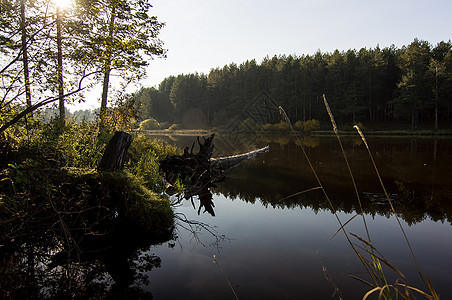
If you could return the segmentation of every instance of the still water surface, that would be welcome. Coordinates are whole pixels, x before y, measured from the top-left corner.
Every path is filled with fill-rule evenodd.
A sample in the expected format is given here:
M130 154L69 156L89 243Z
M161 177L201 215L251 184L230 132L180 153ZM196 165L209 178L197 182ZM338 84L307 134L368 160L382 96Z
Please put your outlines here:
M339 218L344 222L356 215L359 207L345 163L335 138L323 137L309 137L298 140L293 137L258 137L229 140L219 137L217 144L217 156L244 151L270 144L270 151L244 163L229 171L227 180L214 190L215 217L205 212L197 215L198 203L194 198L195 210L191 202L185 200L175 211L188 219L203 222L214 235L205 229L194 226L189 231L187 223L180 221L174 248L172 243L151 247L148 252L161 257L161 267L148 273L151 282L143 287L157 299L234 299L233 293L228 285L228 280L239 297L245 299L336 299L338 289L345 299L360 299L370 288L348 275L352 275L368 280L363 267L341 233L331 239L340 226L323 194L318 190L287 198L285 197L318 186L299 145L304 146L313 165L328 193ZM427 274L443 299L452 298L452 284L448 272L452 267L452 233L451 222L452 206L451 159L452 141L448 139L370 138L369 144L386 186L411 243L421 270ZM372 242L385 257L405 274L409 284L425 290L396 220L385 200L367 152L360 139L348 138L343 141L357 185ZM347 231L366 237L362 216L357 216L346 227ZM191 144L192 138L173 138L172 142L182 146ZM393 282L399 277L388 269L387 277ZM218 264L213 261L215 254Z
M350 275L369 280L342 232L332 238L340 226L333 211L344 223L361 211L337 139L329 137L257 136L217 136L214 140L216 157L235 154L270 145L270 150L229 170L227 179L212 190L215 216L207 212L198 214L199 202L196 197L191 201L183 200L175 208L178 218L176 229L177 238L171 240L171 234L160 237L150 236L121 227L110 235L87 237L86 247L75 256L65 256L64 240L58 240L56 235L32 236L2 245L0 264L0 298L109 298L124 299L235 299L229 283L240 299L339 299L339 293L346 299L361 299L370 288ZM428 275L442 299L452 299L452 282L449 273L452 268L452 182L450 176L452 169L452 139L379 138L369 138L369 145L392 201L413 248L421 270ZM410 285L425 289L416 269L395 217L386 201L365 147L359 138L343 138L344 146L357 186L372 243L390 262L404 273ZM347 224L346 231L366 238L362 216L357 216ZM302 150L302 145L332 202L332 208L320 190ZM158 137L181 147L191 146L196 137ZM386 270L388 279L392 284L399 277L390 270Z

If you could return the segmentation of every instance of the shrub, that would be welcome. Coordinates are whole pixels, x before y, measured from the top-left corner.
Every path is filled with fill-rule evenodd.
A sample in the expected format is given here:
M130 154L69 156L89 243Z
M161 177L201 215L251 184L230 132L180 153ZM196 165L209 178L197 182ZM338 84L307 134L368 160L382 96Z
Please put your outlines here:
M165 121L166 122L162 122L160 123L161 129L167 129L169 128L171 124L170 123Z
M289 131L290 129L289 123L287 122L282 122L274 124L273 123L274 130L277 131Z
M165 186L164 181L159 172L159 164L158 160L169 155L178 155L182 154L180 149L175 146L168 145L158 140L148 138L144 135L140 134L133 138L129 151L129 161L127 167L131 173L141 180L147 188L152 189L150 190L161 192Z
M257 132L255 131L259 130L259 126L253 119L249 118L246 119L240 123L239 127L239 131L242 132Z
M279 132L284 131L288 131L290 130L290 126L289 123L285 122L279 122L281 123L269 124L265 124L262 126L262 130L267 131Z
M157 130L161 129L161 126L158 121L152 118L150 118L141 122L141 123L139 127L140 130Z
M307 132L318 130L320 129L320 122L318 120L314 119L303 122L305 123L304 124L303 129L306 133Z
M298 121L294 124L294 126L295 130L302 131L304 131L304 124L305 122L300 120Z
M269 123L262 125L262 127L261 127L263 131L271 131L272 129L272 124L267 124Z
M173 124L167 129L172 130L179 130L183 129L183 128L182 124Z

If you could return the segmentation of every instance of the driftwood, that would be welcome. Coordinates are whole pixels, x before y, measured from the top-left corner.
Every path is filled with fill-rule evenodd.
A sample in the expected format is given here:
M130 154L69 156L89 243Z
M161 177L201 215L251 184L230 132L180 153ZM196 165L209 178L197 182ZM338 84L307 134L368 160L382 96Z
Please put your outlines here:
M269 146L243 154L219 158L212 158L214 133L209 138L203 138L203 143L198 136L197 140L199 147L199 152L195 154L193 151L195 143L190 149L185 147L183 155L168 156L164 159L160 160L160 169L169 183L167 192L171 192L175 190L170 188L179 180L183 183L184 187L183 195L185 199L192 199L193 196L197 195L200 201L199 213L202 207L214 216L212 196L208 188L215 187L216 183L223 181L226 177L225 172L232 167L247 159L269 150Z
M267 146L262 148L242 154L224 157L216 158L211 158L210 162L211 162L212 166L214 166L222 170L227 170L233 167L243 161L251 158L254 157L259 154L262 153L269 151L269 146Z
M190 149L185 147L183 155L169 156L160 160L160 170L163 174L167 183L167 193L171 194L177 190L174 187L178 181L182 181L184 188L183 194L185 199L192 199L193 196L197 195L200 201L200 206L198 212L203 208L212 215L214 215L212 196L209 189L225 179L225 175L226 171L243 161L269 150L268 146L257 150L238 155L218 158L212 158L214 133L210 137L204 138L202 142L198 136L197 141L200 150L195 155L194 151L195 142ZM125 156L133 138L128 134L124 132L116 132L108 144L98 167L98 171L115 171L123 169L125 161Z

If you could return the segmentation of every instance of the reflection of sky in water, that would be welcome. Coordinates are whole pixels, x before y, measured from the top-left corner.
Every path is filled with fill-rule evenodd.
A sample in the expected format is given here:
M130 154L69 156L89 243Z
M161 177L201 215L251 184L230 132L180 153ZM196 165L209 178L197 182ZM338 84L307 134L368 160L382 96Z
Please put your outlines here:
M206 213L199 216L188 200L176 211L186 213L188 218L216 226L217 233L230 239L220 243L220 252L212 243L216 240L204 230L200 236L206 247L196 243L187 231L181 230L175 247L171 249L164 245L152 248L151 252L162 258L162 268L151 270L149 289L157 299L189 298L196 299L232 299L233 295L217 265L213 263L212 254L216 256L240 298L245 299L332 299L333 286L325 279L319 257L346 299L361 299L368 287L347 275L352 274L367 280L363 267L341 233L330 242L331 237L340 226L327 207L323 195L317 191L285 201L280 200L285 196L317 186L297 144L289 136L275 137L264 136L256 147L270 144L270 151L229 171L228 178L217 190L237 198L233 200L220 194L214 195L216 218ZM440 140L404 138L371 138L370 147L390 194L398 195L396 208L413 226L402 222L412 245L422 272L426 272L443 299L452 296L452 290L447 273L452 267L452 230L450 224L430 221L430 217L446 221L452 214L449 176L451 165L449 153L452 148L451 140ZM387 205L378 205L365 197L364 191L373 197L382 193L367 153L359 139L347 139L344 143L363 202L365 211L375 213L375 216L366 216L372 241L385 257L406 275L411 285L425 289L416 270L407 245L393 215L390 219L384 216L390 213ZM310 157L344 223L354 215L343 212L357 209L356 197L351 186L337 142L334 138L314 137L316 143L303 141ZM347 225L347 231L366 238L362 219L359 215ZM390 282L394 282L393 272L388 270ZM429 200L434 194L434 201Z
M220 243L220 251L214 246L203 247L190 238L190 234L182 229L177 244L172 250L165 245L150 250L162 258L162 268L152 270L150 274L150 290L157 299L185 298L210 299L229 299L233 297L222 274L211 257L214 253L240 298L252 298L297 298L322 299L331 298L333 290L322 274L322 267L315 253L318 248L321 260L346 299L362 297L366 289L364 285L346 275L353 274L367 279L364 274L358 273L364 270L341 233L329 241L339 226L334 216L329 212L321 211L316 214L310 209L296 209L265 208L258 202L254 204L243 202L238 199L232 201L221 195L214 195L216 217L212 217L206 213L198 216L188 200L178 210L188 217L215 226L219 235L224 234L230 239ZM404 224L406 230L422 268L428 275L442 295L452 295L452 290L444 275L452 266L452 262L449 254L452 250L452 232L450 225L426 221L410 227ZM406 245L395 219L378 216L373 217L366 216L370 230L372 241L385 256L405 273L413 285L423 288L422 282L418 278ZM347 230L365 237L362 221L362 217L358 216L347 225ZM215 241L207 232L202 232L201 239L207 245ZM338 213L343 223L353 215Z

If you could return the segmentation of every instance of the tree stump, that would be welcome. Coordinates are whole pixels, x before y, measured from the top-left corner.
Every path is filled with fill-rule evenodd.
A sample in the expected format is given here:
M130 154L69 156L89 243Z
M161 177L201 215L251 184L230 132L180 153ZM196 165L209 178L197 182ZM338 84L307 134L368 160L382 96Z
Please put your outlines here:
M117 171L123 169L125 162L125 157L132 140L132 136L130 134L123 132L119 132L117 131L109 142L105 150L100 163L98 166L98 171Z

